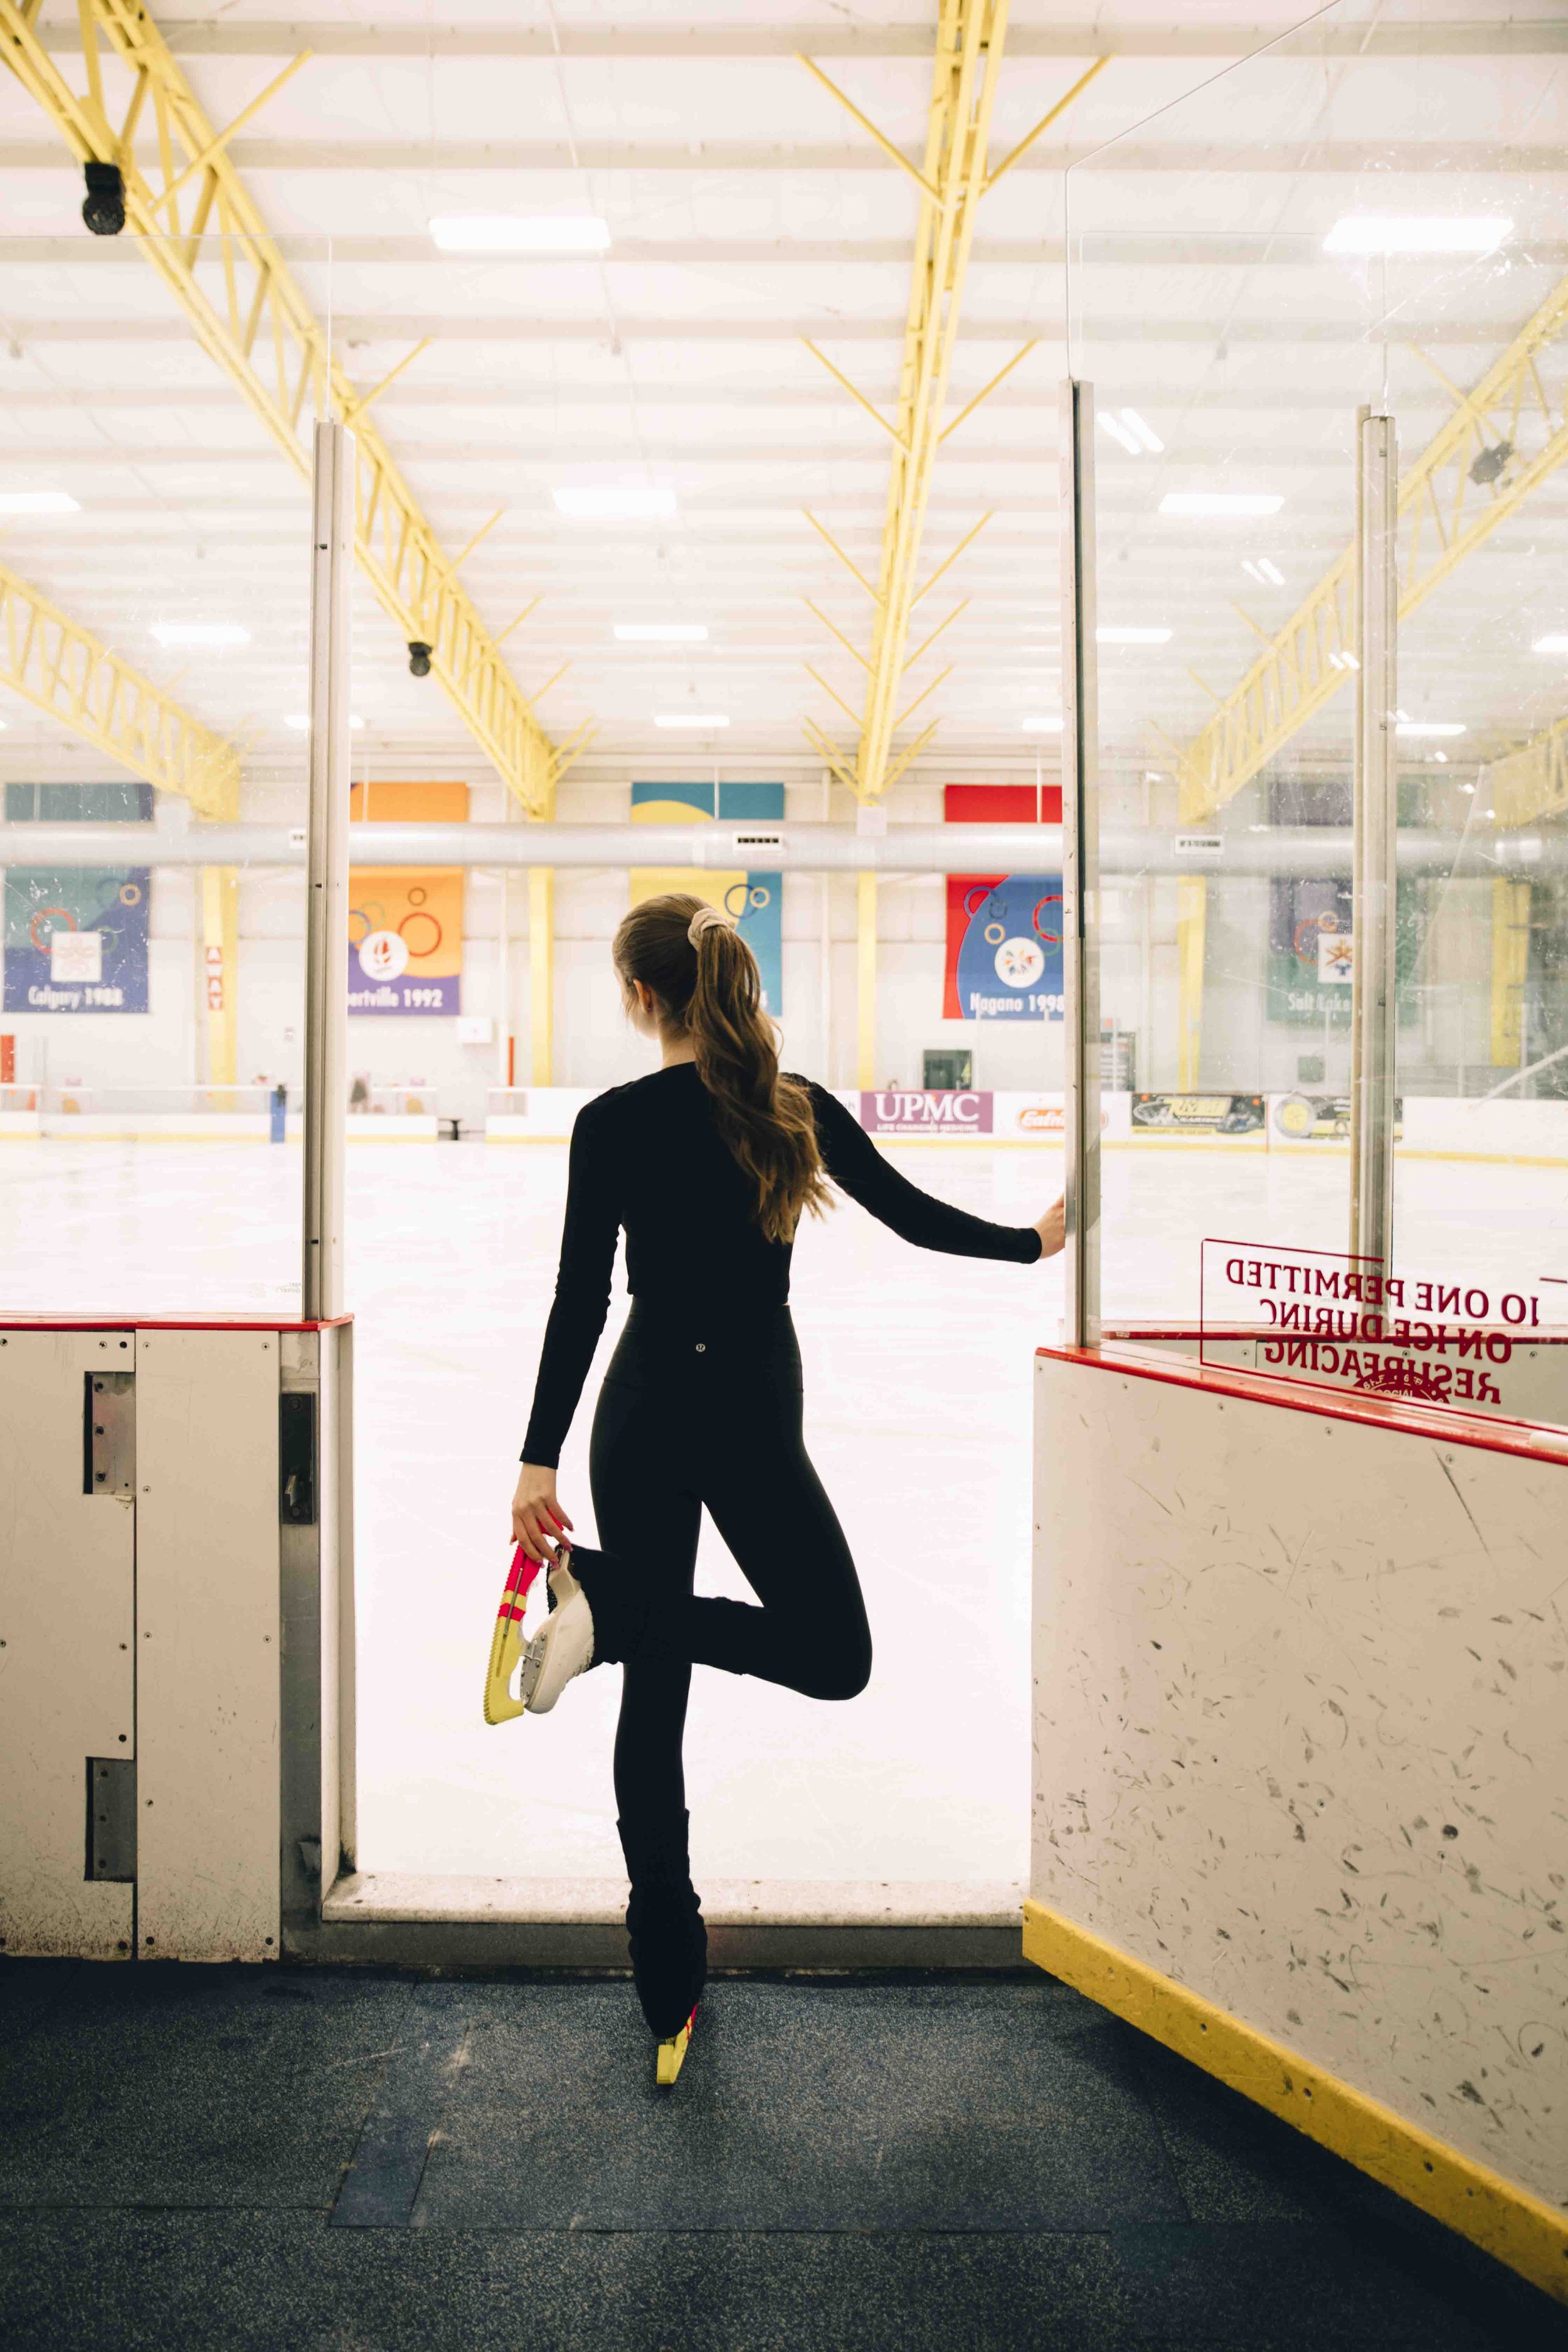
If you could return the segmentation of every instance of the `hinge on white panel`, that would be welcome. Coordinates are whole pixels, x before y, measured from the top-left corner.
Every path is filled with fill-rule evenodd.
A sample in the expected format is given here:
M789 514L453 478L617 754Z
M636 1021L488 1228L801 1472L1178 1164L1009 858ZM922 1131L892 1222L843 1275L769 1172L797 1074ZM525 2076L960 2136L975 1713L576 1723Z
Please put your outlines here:
M283 1525L300 1526L314 1525L318 1515L318 1395L312 1391L283 1391L279 1395L279 1519Z
M83 1492L128 1499L135 1493L135 1428L134 1372L128 1370L84 1373Z
M88 1758L87 1762L87 1830L85 1878L92 1882L135 1883L136 1876L137 1824L136 1765L134 1759Z

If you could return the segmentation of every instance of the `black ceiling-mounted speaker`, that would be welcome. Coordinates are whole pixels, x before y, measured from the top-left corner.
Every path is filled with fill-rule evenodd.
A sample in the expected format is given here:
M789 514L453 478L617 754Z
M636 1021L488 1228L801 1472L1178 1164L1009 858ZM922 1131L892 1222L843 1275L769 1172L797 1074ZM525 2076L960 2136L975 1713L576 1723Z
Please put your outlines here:
M89 162L84 166L87 194L80 211L86 227L96 236L118 236L125 226L124 182L121 168L115 163Z

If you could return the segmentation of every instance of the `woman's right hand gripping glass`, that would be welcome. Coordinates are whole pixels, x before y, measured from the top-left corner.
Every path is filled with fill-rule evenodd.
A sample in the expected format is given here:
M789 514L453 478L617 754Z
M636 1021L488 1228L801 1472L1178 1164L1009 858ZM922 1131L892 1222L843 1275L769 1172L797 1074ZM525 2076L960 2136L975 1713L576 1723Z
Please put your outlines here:
M562 1535L570 1533L574 1524L561 1507L556 1492L556 1473L553 1467L522 1464L511 1506L511 1535L531 1560L552 1566L559 1559Z
M1042 1260L1060 1255L1065 1247L1066 1231L1066 1208L1065 1196L1057 1201L1035 1224L1034 1229L1040 1236Z

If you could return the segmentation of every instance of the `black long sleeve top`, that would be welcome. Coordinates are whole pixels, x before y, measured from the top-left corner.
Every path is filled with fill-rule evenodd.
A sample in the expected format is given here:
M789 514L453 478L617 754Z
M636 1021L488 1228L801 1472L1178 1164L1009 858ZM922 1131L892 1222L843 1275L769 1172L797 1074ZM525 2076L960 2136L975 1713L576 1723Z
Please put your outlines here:
M731 1331L751 1314L760 1318L787 1303L792 1245L767 1240L755 1220L753 1188L715 1128L709 1097L692 1063L671 1066L596 1097L579 1113L573 1136L562 1250L553 1305L548 1320L522 1460L555 1466L607 1315L617 1234L626 1229L628 1287L635 1299L689 1318L719 1308ZM1030 1264L1039 1257L1042 1242L1033 1227L1003 1226L974 1216L922 1192L892 1168L848 1111L821 1087L802 1079L810 1096L824 1168L835 1183L902 1238L920 1247L952 1255Z

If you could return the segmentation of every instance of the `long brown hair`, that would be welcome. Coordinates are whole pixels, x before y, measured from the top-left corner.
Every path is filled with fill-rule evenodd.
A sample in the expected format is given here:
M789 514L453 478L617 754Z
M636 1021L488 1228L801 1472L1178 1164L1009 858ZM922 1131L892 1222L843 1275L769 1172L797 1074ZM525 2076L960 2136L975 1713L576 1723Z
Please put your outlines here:
M776 1033L762 1009L761 977L754 955L728 920L710 919L693 946L689 929L706 903L691 895L673 893L647 899L626 915L612 945L615 965L629 1001L634 981L645 983L658 1001L664 1024L690 1036L700 1079L711 1098L714 1122L722 1139L755 1188L755 1218L768 1240L792 1242L803 1212L820 1214L829 1202L808 1095L800 1082L779 1073Z

